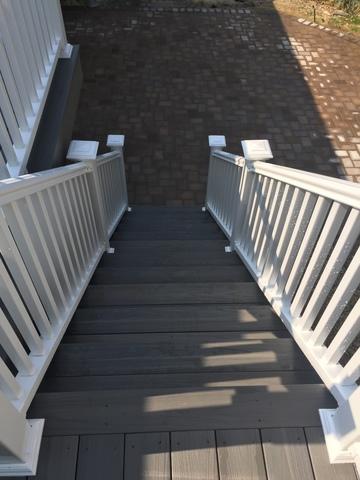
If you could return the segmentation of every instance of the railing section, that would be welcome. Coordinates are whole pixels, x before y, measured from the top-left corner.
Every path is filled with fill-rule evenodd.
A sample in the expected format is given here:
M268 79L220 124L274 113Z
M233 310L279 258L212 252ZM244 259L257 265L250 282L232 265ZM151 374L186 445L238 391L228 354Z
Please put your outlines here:
M0 181L0 285L1 297L0 320L0 451L0 475L25 475L34 473L40 444L43 420L26 420L26 412L32 399L102 255L108 247L109 237L127 207L126 181L124 170L122 152L116 151L92 160L35 174Z
M53 75L59 56L67 56L69 52L59 0L0 0L0 178L22 175L25 171L27 162L39 123Z
M333 462L359 462L360 446L360 344L360 185L350 182L270 164L262 161L270 158L268 145L265 153L260 153L267 141L242 141L245 154L243 162L237 157L215 149L211 151L206 207L231 241L228 250L235 250L248 268L269 301L339 404L338 410L320 410L330 457Z

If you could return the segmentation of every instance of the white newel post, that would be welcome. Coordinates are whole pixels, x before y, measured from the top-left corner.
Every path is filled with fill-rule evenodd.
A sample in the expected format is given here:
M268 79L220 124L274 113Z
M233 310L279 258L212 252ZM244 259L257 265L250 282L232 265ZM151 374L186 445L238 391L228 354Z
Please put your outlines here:
M19 476L34 475L36 471L43 429L44 423L44 419L32 420L27 420L24 414L20 413L0 391L0 477L5 476Z
M348 462L355 463L360 473L360 387L358 386L346 401L340 403L337 409L323 409L319 410L330 461L333 463L346 463Z
M121 178L123 179L123 183L122 188L125 193L126 191L126 203L128 207L127 209L130 213L131 209L128 205L127 187L126 182L125 164L124 159L124 155L123 151L125 140L125 135L115 134L110 134L107 138L107 147L109 147L111 151L115 151L119 152L120 156L120 164Z
M202 210L205 211L208 206L208 196L211 183L213 179L212 176L212 170L213 152L217 150L222 151L226 146L226 140L225 136L221 135L208 135L208 142L210 150L209 165L208 172L207 185L206 194L205 205Z
M235 243L240 239L241 232L246 226L242 223L246 212L249 207L248 203L248 199L250 192L254 167L254 163L260 161L266 161L272 159L273 157L270 145L268 140L245 140L241 142L244 154L245 162L242 174L239 189L239 200L237 203L234 226L230 241L230 247L227 251L233 251L235 247Z
M97 199L95 207L96 209L95 216L100 224L104 244L108 253L113 253L113 249L111 249L109 241L105 219L106 212L101 191L101 187L99 179L98 167L96 162L97 156L97 152L100 142L94 141L72 140L69 147L66 159L73 161L85 162L92 174L93 180L94 198Z

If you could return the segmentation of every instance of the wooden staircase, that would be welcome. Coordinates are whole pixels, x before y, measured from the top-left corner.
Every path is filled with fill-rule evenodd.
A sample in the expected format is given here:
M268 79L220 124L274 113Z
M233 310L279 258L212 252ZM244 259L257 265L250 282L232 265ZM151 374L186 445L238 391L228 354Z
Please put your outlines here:
M304 438L304 428L320 427L318 409L335 407L334 401L279 319L278 319L236 254L223 251L227 241L210 216L197 208L136 207L122 221L112 237L111 245L116 253L104 255L49 369L30 410L31 417L46 417L45 435L51 437L93 435L109 439L105 434L113 435L146 432L210 431L232 429L253 429L264 432L264 438L271 433L300 431ZM286 469L284 475L268 478L306 478L287 476ZM149 478L129 474L126 479ZM215 478L210 475L196 478Z

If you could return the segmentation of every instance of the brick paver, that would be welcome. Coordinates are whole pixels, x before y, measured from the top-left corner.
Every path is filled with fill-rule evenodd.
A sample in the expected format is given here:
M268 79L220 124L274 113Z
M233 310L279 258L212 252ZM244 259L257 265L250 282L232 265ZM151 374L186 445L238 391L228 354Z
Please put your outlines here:
M294 18L247 8L219 10L186 8L184 2L164 1L161 9L141 2L116 10L82 9L64 11L69 42L81 44L81 55L84 74L84 84L74 134L75 138L104 140L108 133L126 133L126 160L130 202L144 204L203 204L208 162L207 134L225 134L228 140L228 150L235 153L241 152L239 145L241 139L268 138L271 143L276 163L360 181L360 48L356 44L299 22Z

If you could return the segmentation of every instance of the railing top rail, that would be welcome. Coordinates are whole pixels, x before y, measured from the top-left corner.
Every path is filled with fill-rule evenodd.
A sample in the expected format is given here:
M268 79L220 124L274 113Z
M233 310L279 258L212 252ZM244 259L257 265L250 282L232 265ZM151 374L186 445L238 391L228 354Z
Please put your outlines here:
M302 171L288 167L281 166L263 162L253 162L250 169L258 174L266 176L318 195L351 207L360 210L360 184L315 173Z
M245 162L245 158L241 156L232 154L231 153L220 150L216 150L212 152L213 156L220 159L238 166L243 166Z
M85 164L74 164L45 171L1 180L0 183L0 206L16 200L22 197L42 190L56 184L64 182L68 179L73 178L86 172L88 168Z
M273 164L265 162L249 162L249 168L257 174L266 176L290 185L310 192L356 209L360 209L360 184L319 174ZM243 167L245 162L244 157L220 150L215 150L211 153L214 157L241 167Z

